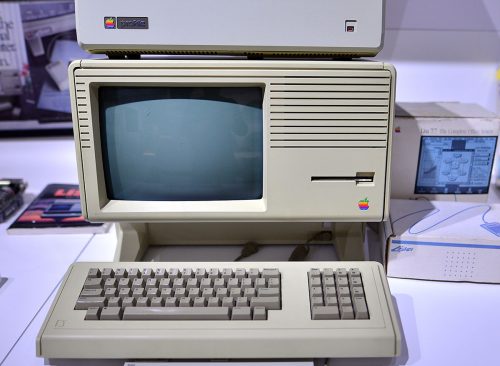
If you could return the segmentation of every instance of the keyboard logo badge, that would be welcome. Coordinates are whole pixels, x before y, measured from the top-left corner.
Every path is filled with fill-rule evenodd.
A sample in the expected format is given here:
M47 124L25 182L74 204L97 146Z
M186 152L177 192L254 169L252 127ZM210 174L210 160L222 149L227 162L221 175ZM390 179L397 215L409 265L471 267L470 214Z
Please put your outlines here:
M359 201L358 204L358 208L363 211L365 211L369 209L369 202L368 198L366 198L364 199Z
M116 17L105 17L104 19L104 23L105 29L116 29Z
M55 328L61 328L65 327L65 320L57 320L55 324Z

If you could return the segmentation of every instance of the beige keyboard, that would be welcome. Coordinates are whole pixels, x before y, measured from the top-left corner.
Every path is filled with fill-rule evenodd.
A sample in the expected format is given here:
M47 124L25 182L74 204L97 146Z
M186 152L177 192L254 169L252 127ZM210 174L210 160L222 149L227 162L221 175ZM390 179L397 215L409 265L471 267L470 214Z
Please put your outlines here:
M190 358L280 358L330 357L390 357L399 354L400 334L383 268L376 262L281 262L209 263L184 263L134 262L130 263L77 263L70 268L37 338L37 355L49 358L131 358L135 359Z

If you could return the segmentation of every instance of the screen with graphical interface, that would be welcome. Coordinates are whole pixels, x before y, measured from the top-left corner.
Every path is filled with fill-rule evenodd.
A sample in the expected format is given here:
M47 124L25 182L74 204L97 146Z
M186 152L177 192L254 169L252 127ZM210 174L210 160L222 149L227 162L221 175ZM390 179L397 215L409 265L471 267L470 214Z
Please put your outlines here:
M415 194L484 194L488 193L496 145L498 137L484 137L478 136L466 137L422 136L415 188Z
M163 201L201 201L261 199L263 194L263 90L259 87L100 87L99 95L100 125L104 171L108 198L118 200Z

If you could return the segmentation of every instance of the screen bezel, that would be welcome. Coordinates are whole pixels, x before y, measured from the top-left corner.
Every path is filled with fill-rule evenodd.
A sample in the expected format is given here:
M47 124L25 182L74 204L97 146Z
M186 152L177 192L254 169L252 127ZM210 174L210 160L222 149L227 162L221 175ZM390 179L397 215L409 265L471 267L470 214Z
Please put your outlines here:
M423 193L417 191L419 176L422 150L424 138L456 138L467 139L490 138L495 138L495 145L493 149L493 154L495 155L496 150L498 142L498 136L490 135L483 135L467 136L459 135L461 136L451 135L421 135L419 145L419 150L417 158L417 168L415 172L414 193L416 195L465 195L469 196L473 195L488 195L490 187L494 164L494 155L491 167L489 172L488 183L486 187L486 190L480 193L478 192L470 193L462 192L464 193L446 192L427 192Z
M87 186L86 190L88 195L93 193L88 191L88 184L93 185L97 192L98 206L88 207L97 200L87 200L87 210L90 218L93 214L113 216L117 214L134 217L134 214L149 212L160 217L165 211L170 212L186 213L191 212L202 215L208 213L219 213L223 216L228 213L261 213L267 211L267 166L268 144L267 140L268 126L266 122L268 113L268 97L266 82L257 82L248 80L221 82L219 77L217 81L207 78L190 81L183 80L179 81L158 81L141 79L140 81L125 77L119 81L111 80L93 81L88 83L88 90L90 101L90 125L93 136L93 157L92 162L95 166L96 176L93 184L92 177L85 176L83 180ZM99 87L258 87L262 89L263 97L262 108L263 134L262 138L263 154L262 198L249 200L196 201L147 201L115 200L109 198L106 186L103 162L99 100ZM91 166L90 170L85 168L81 174L92 170Z

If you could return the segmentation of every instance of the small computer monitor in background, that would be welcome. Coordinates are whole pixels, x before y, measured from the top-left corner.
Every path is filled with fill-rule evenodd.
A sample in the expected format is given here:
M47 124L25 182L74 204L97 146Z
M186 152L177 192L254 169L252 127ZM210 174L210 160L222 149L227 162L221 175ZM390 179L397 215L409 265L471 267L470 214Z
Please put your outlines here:
M70 99L68 85L67 66L72 60L89 56L78 45L76 40L75 11L74 0L58 0L56 1L16 1L0 2L0 135L70 133L72 132Z

